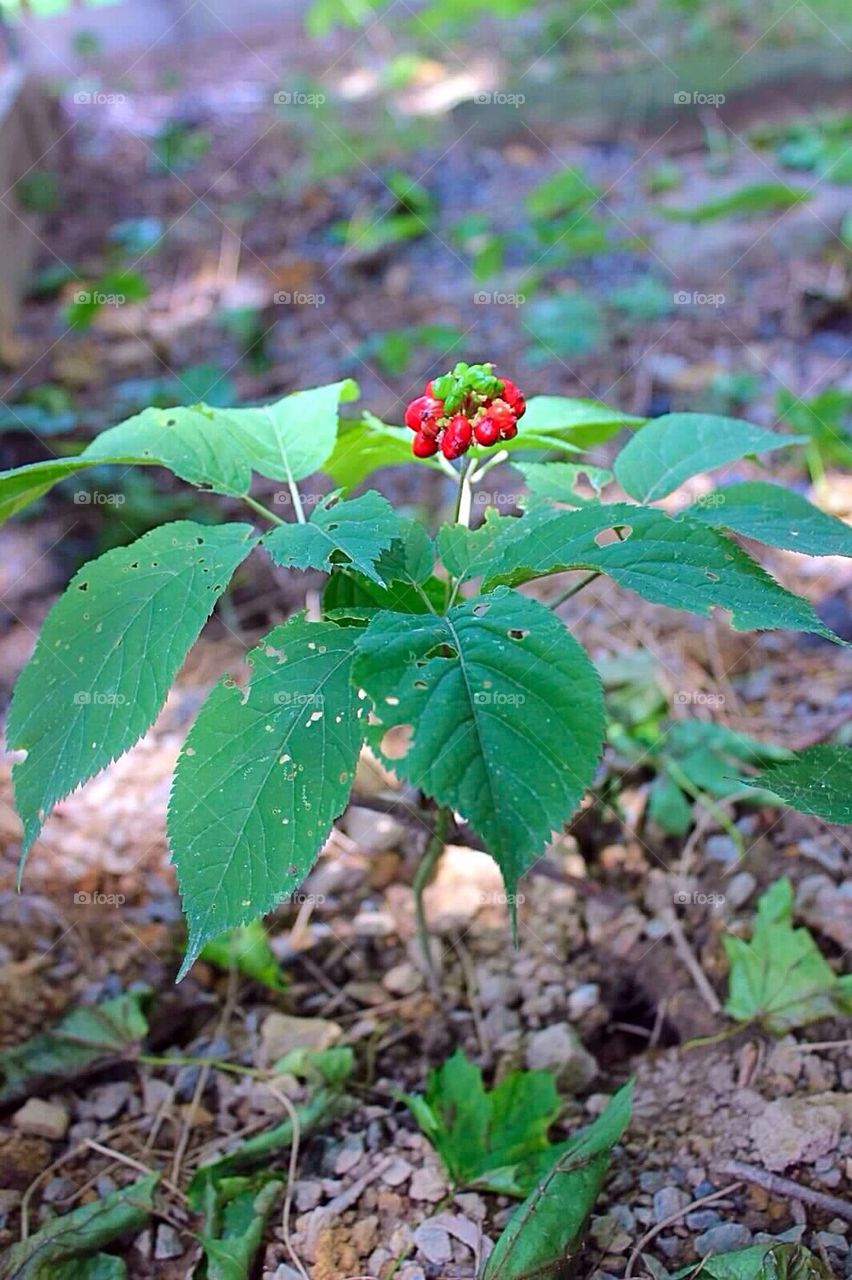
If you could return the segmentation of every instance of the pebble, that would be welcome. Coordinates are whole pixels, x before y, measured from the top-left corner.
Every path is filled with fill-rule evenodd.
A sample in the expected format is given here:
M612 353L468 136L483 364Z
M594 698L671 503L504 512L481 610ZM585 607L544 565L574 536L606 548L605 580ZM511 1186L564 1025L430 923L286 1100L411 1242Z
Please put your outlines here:
M315 1050L327 1049L336 1043L343 1034L342 1028L334 1022L319 1018L300 1018L274 1011L267 1015L260 1030L260 1055L263 1065L270 1065L294 1048L305 1048Z
M394 995L405 996L412 994L423 986L423 977L409 961L404 961L389 969L382 978L382 985L386 991Z
M334 1160L333 1171L335 1175L342 1176L349 1172L358 1164L364 1153L364 1140L362 1134L353 1134L346 1137L340 1145Z
M728 883L725 895L727 904L730 908L735 910L745 905L754 893L757 887L757 880L750 872L744 871L732 877Z
M735 844L729 836L722 834L717 834L707 838L704 845L704 853L709 860L726 864L736 862L739 856Z
M719 1213L714 1210L706 1209L704 1210L697 1210L691 1213L687 1214L685 1220L688 1227L695 1230L702 1231L706 1231L719 1225L722 1221Z
M317 1181L304 1179L297 1181L294 1185L294 1198L297 1211L301 1213L309 1212L317 1207L323 1198L322 1185Z
M697 1254L702 1257L719 1253L724 1253L748 1246L752 1240L752 1232L741 1223L728 1222L714 1227L695 1238L694 1247Z
M414 1235L414 1240L419 1253L430 1263L437 1265L444 1264L452 1260L452 1246L448 1232L443 1226L433 1221L426 1221L416 1228Z
M112 1119L124 1108L131 1095L131 1088L129 1083L125 1081L118 1081L100 1086L91 1090L88 1096L86 1111L80 1114L92 1116L100 1120L105 1121Z
M378 853L402 847L402 843L406 835L406 827L397 819L392 816L375 812L359 806L352 806L347 811L344 822L346 833L360 848L368 852Z
M528 1037L526 1049L526 1065L528 1069L545 1069L553 1072L559 1085L567 1091L578 1091L588 1086L598 1074L597 1063L585 1047L574 1028L568 1023L553 1023L540 1031L535 1031Z
M822 1247L828 1250L830 1249L845 1255L849 1250L849 1243L842 1235L825 1230L815 1233L813 1240L817 1248Z
M31 1098L12 1116L12 1124L19 1132L44 1138L50 1141L58 1141L65 1137L68 1130L70 1116L66 1109L60 1105L36 1098Z
M654 1194L653 1203L654 1221L659 1223L684 1210L690 1202L690 1198L687 1193L676 1187L669 1185L662 1188Z
M446 1185L438 1170L430 1166L426 1166L417 1170L412 1177L409 1191L409 1195L412 1200L436 1203L442 1199L446 1192Z
M183 1254L184 1248L179 1235L175 1228L162 1222L157 1230L154 1258L158 1260L166 1260L178 1257Z
M376 910L361 910L354 918L352 922L352 928L356 937L365 938L383 938L393 936L396 932L396 924L392 915L388 912Z
M67 1198L74 1194L75 1187L71 1180L65 1177L59 1176L51 1178L46 1184L42 1194L43 1202L52 1203Z
M600 986L596 983L586 983L573 990L568 997L567 1006L569 1018L573 1021L577 1021L600 1004Z
M609 1253L618 1254L625 1252L630 1246L632 1238L629 1232L625 1231L623 1227L611 1213L593 1219L590 1228L590 1234L599 1248Z
M395 1187L403 1185L412 1175L413 1167L408 1161L401 1157L394 1157L381 1176L381 1181L388 1186Z

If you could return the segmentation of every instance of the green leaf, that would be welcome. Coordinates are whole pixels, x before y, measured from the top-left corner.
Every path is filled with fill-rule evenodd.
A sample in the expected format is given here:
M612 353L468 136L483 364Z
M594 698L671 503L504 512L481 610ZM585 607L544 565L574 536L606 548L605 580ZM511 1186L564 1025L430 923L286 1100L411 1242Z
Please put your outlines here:
M554 1275L575 1257L587 1221L604 1181L612 1149L621 1137L631 1117L632 1081L618 1091L595 1121L572 1138L546 1175L524 1203L517 1208L489 1257L482 1275L484 1280L541 1280Z
M596 501L604 487L613 481L613 473L607 469L583 463L560 462L513 462L513 466L522 474L532 499L558 502L574 507L581 507ZM596 495L595 499L580 496L576 490L580 477L584 475ZM530 505L526 499L524 505Z
M480 1068L468 1060L460 1048L440 1068L430 1070L424 1095L401 1095L421 1128L436 1149L454 1184L493 1190L522 1197L529 1191L543 1158L551 1160L556 1151L546 1134L560 1112L560 1101L552 1073L542 1070L512 1070L490 1092L484 1088Z
M769 1032L779 1035L812 1022L852 1012L852 995L847 981L837 976L822 955L808 929L792 927L793 887L785 876L773 884L759 899L755 926L750 943L729 934L723 940L730 967L728 999L724 1010L738 1022L758 1022Z
M323 595L323 612L330 616L342 617L350 610L352 616L365 617L381 609L397 612L419 613L443 611L448 591L448 584L432 574L436 551L424 527L415 520L399 519L401 534L377 559L376 570L385 585L380 585L364 576L351 571L331 573Z
M783 183L771 182L760 182L746 185L718 198L689 209L657 206L658 212L670 219L701 223L738 215L743 216L765 213L778 208L786 209L808 199L810 192L804 188L795 188Z
M354 398L358 393L357 383L346 381L294 393L268 406L224 410L204 405L167 409L151 408L98 435L81 456L112 462L116 455L129 455L164 466L189 483L227 495L242 496L250 490L252 471L280 481L297 481L317 471L335 447L339 401Z
M95 461L88 461L79 455L74 457L52 459L5 471L0 473L0 524L48 492L56 483L80 470L99 464ZM145 459L135 459L128 457L111 461L131 464Z
M144 1010L151 994L146 990L133 990L94 1006L80 1005L65 1013L56 1025L0 1052L0 1103L4 1104L30 1093L45 1082L71 1080L98 1065L116 1058L126 1058L135 1052L149 1030Z
M249 524L210 526L184 521L158 527L128 546L113 549L80 569L46 618L33 653L16 684L8 719L7 735L10 748L28 753L13 769L16 803L24 824L21 866L51 807L133 745L153 723L186 656L236 568L257 542Z
M270 945L268 937L261 921L257 920L245 925L207 943L201 953L200 959L227 971L232 968L272 990L281 991L286 990L286 984L283 980L279 964Z
M457 523L444 524L438 531L437 546L441 561L452 576L462 581L479 576L486 572L493 559L495 545L506 529L505 519L493 508L487 508L483 522L475 531Z
M726 528L769 545L817 556L839 555L852 556L852 528L842 521L820 510L799 494L786 488L762 481L749 481L720 488L706 495L687 510L690 519L699 520L718 528Z
M340 501L337 495L331 495L316 506L306 524L289 523L277 526L263 538L263 543L275 563L281 566L302 569L312 568L330 570L342 563L341 558L374 582L385 585L375 566L382 553L388 550L401 531L400 521L390 504L378 493L371 491L354 499Z
M494 544L489 564L476 566L485 575L485 590L499 583L517 585L544 574L579 568L599 570L654 603L707 615L714 606L730 611L732 624L737 630L787 628L813 632L837 639L816 615L808 602L786 591L744 551L718 532L683 516L673 518L656 509L621 503L591 506L574 512L547 507L537 508L518 520L505 519L505 529ZM600 546L596 538L608 530L621 532L621 538Z
M685 836L692 824L692 803L664 768L653 780L649 788L646 815L649 820L654 822L670 835Z
M220 1199L228 1197L222 1208L221 1234L215 1235L205 1232L198 1235L207 1261L206 1280L247 1280L251 1272L253 1262L260 1247L264 1228L275 1202L284 1186L283 1181L240 1178L235 1178L219 1184Z
M446 616L379 614L357 638L359 652L353 675L371 697L378 723L370 731L378 746L387 729L397 724L414 726L410 747L401 759L386 760L390 768L445 806L460 811L477 831L500 866L511 894L517 879L541 851L550 836L570 816L591 781L603 740L604 716L600 679L583 649L543 605L504 589L457 605Z
M126 1280L127 1268L124 1259L115 1255L99 1253L85 1258L76 1258L55 1264L51 1264L50 1280Z
M771 765L755 778L746 780L746 784L768 790L780 798L782 802L802 812L815 815L833 823L852 824L852 747L827 744L819 744L794 753L791 760Z
M645 419L622 412L596 401L560 396L542 395L529 398L524 416L518 422L519 433L515 441L530 433L542 437L557 437L582 448L604 441L625 426L639 427Z
M415 463L437 469L438 465L434 459L416 459L411 451L412 435L409 429L389 426L365 411L362 421L343 421L334 449L321 465L321 470L330 477L336 486L346 491L358 486L374 471L381 468Z
M299 617L273 629L247 659L253 671L246 692L229 679L220 682L205 701L178 759L169 806L168 831L189 931L188 949L178 978L184 977L206 940L262 915L295 891L310 869L333 822L346 805L363 736L360 717L364 707L350 681L356 629L325 623L308 623Z
M694 1264L678 1270L674 1280L711 1280L832 1280L832 1274L822 1261L801 1244L779 1243L756 1245L729 1253L719 1254L703 1259L698 1270Z
M615 477L629 495L641 502L652 502L665 497L690 477L752 454L761 453L806 441L807 437L782 435L759 428L743 420L702 413L676 413L662 416L648 423L632 438L616 457L614 464Z
M159 1179L159 1173L152 1173L135 1182L79 1207L68 1214L52 1219L36 1233L12 1247L6 1256L7 1274L18 1280L55 1280L57 1264L94 1252L125 1233L137 1231L145 1225L153 1210L153 1194Z

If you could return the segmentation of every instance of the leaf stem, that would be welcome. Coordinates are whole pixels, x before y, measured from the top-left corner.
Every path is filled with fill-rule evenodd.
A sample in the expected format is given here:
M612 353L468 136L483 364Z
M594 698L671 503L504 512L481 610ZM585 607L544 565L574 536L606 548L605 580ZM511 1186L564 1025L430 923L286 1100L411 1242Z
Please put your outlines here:
M472 460L466 459L460 470L453 521L469 528L472 498L471 484L470 479L473 468Z
M243 501L256 512L273 523L279 525L287 523L262 504L249 495L243 495Z
M586 577L575 583L548 605L549 608L554 611L601 575L601 571L591 571Z
M413 880L414 903L417 932L427 978L433 993L438 994L438 981L432 959L429 931L425 915L423 900L424 891L434 869L445 847L451 816L448 810L442 807L438 809L435 815L434 829Z

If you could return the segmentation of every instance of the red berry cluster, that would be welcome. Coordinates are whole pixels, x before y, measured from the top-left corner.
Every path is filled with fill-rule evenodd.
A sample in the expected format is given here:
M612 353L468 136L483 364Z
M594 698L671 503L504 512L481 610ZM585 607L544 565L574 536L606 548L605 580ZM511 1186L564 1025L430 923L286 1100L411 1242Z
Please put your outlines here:
M526 409L524 396L510 380L494 375L491 366L458 364L452 372L427 382L423 395L409 402L404 417L405 424L415 433L412 448L414 455L421 458L433 456L439 449L451 461L464 455L474 442L487 448L517 435L517 420Z

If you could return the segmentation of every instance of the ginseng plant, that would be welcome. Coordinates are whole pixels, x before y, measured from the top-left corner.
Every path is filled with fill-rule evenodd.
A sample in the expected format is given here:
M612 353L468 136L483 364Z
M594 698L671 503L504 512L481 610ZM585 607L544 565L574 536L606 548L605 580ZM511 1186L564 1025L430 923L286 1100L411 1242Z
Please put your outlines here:
M836 639L807 602L782 587L733 538L731 533L815 555L852 553L852 531L788 490L758 479L722 487L673 515L655 505L697 472L795 443L797 438L715 415L681 413L646 422L594 402L542 395L529 401L489 365L458 364L407 407L404 427L388 426L369 414L339 421L340 404L359 394L351 381L298 392L264 408L151 408L98 435L81 453L0 473L0 515L10 516L71 474L104 464L163 466L191 485L243 502L263 524L169 522L83 566L49 613L15 690L8 720L8 744L25 755L14 766L14 792L24 828L21 865L53 805L134 745L153 723L182 662L238 566L257 550L279 566L327 572L320 621L300 613L272 629L249 654L247 682L225 676L207 697L179 755L169 803L168 836L189 929L182 977L206 941L269 911L297 891L347 801L365 740L420 799L432 835L414 886L422 928L420 893L449 832L462 819L499 864L512 903L517 881L578 806L593 777L606 730L601 684L593 663L553 609L601 574L657 604L701 614L724 609L737 629L793 628ZM456 486L455 517L432 536L373 490L349 497L373 469L404 464L448 473ZM502 515L491 504L478 528L468 527L484 475L508 458L524 480L523 513ZM610 472L582 461L581 450L627 427L632 433ZM803 808L842 763L834 758L787 781ZM581 570L549 607L517 589L537 578ZM298 484L321 471L334 489L306 512ZM254 474L286 485L275 497L287 520L251 493ZM601 494L616 481L626 498L605 502Z

